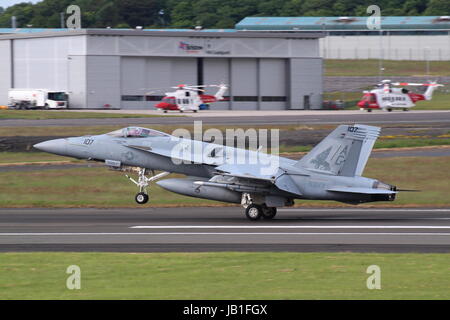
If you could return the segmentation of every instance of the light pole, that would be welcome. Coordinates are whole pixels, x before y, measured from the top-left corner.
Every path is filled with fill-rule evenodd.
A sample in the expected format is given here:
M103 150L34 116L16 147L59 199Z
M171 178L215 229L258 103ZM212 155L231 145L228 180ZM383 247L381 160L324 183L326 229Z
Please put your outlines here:
M379 81L381 81L383 76L384 67L383 66L383 54L384 54L382 37L383 33L383 32L380 25L379 36L379 46L380 50L379 59Z
M429 63L430 65L429 54L430 47L425 47L424 49L426 64L426 75L429 76L430 72Z

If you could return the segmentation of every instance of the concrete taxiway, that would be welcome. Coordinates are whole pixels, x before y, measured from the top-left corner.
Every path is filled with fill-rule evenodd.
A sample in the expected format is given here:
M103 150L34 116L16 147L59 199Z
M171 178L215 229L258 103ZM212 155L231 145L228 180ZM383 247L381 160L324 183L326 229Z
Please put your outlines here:
M195 121L201 121L205 124L212 125L290 125L300 124L319 125L328 124L332 125L339 124L361 123L368 124L435 124L450 123L450 110L412 110L407 112L399 111L393 112L375 111L370 113L357 110L346 111L306 110L260 111L255 110L251 111L204 111L197 113L183 113L181 117L179 113L163 117L133 118L76 119L51 119L41 120L19 119L0 119L0 127L21 126L82 126L115 125L119 126L140 125L160 125L169 124L174 125L191 124ZM139 110L134 112L152 115L158 112L153 110L145 111ZM106 112L127 113L133 112L130 110L108 111ZM91 110L95 112L100 110Z
M0 209L0 251L103 251L136 252L197 251L350 251L373 252L450 252L450 209L394 209L344 208L320 209L292 208L280 209L276 219L268 221L251 222L245 219L241 208L233 207L203 207L199 208L88 209Z

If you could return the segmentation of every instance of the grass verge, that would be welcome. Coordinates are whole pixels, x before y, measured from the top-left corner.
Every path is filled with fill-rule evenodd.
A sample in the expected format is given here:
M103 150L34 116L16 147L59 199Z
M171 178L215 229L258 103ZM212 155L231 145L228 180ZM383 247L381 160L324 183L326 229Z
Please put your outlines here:
M406 136L400 139L393 137L394 138L388 137L390 138L382 137L377 140L374 146L375 149L382 149L386 148L390 149L395 148L411 148L415 147L436 146L441 146L450 145L450 138L422 138L410 137ZM283 145L279 147L281 153L290 152L306 152L310 151L314 147L309 145L299 146L287 146Z
M427 74L427 61L409 61L387 60L383 60L383 77L392 76L435 76L450 76L450 64L446 61L429 61L429 74ZM324 59L324 68L325 76L379 76L379 59L354 60L332 59Z
M450 299L449 254L370 254L348 253L146 253L142 254L120 253L0 253L0 299L271 299ZM67 275L66 270L69 265L78 265L81 269L81 290L67 290L66 285ZM381 290L368 290L366 284L369 275L366 271L369 265L378 265L381 269Z
M0 172L0 207L138 207L133 198L137 191L135 186L126 179L123 174L98 167L94 168L58 169L25 172L13 171ZM450 157L404 157L400 158L371 158L363 175L396 185L403 189L416 189L422 192L404 192L399 194L395 202L379 202L367 204L371 206L450 206L450 200L448 196L450 192ZM198 206L223 205L223 203L178 195L162 189L153 184L150 188L150 198L149 206ZM348 206L343 204L331 201L305 201L297 200L297 205L310 206Z
M47 162L57 162L64 161L77 162L81 161L73 158L59 156L43 152L0 152L0 164L5 164L5 163L9 164L14 163L24 163Z
M417 102L417 104L414 108L414 110L446 110L450 109L450 91L448 91L448 86L445 92L441 89L434 94L432 100L426 101L421 101Z

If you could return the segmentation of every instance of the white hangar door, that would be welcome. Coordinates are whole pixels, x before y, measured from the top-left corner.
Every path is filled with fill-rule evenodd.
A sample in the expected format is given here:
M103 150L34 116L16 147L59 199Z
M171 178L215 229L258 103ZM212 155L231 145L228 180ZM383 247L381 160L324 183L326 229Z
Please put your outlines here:
M180 84L197 85L197 58L171 58L171 67L168 71L170 72L170 86L176 86Z
M229 75L230 67L230 59L226 58L203 58L203 84L208 85L218 85L222 83L230 85L230 79ZM215 103L211 104L211 110L226 110L230 109L230 101L220 101ZM205 93L213 95L217 92L218 88L207 88ZM229 91L227 91L224 96L229 98Z
M231 76L230 87L232 98L232 109L245 110L257 110L259 105L258 100L258 61L254 58L233 58L231 61Z
M87 93L86 70L87 63L86 60L86 56L68 56L68 73L67 78L69 98L69 108L87 108Z
M122 57L121 66L121 92L122 107L129 109L153 109L155 104L160 101L169 88L171 82L170 78L171 62L169 58L149 57Z
M2 40L0 43L0 105L8 105L8 90L14 87L14 84L12 82L13 77L12 72L12 62L11 51L12 40Z
M150 64L149 62L149 58L145 57L122 57L121 62L121 100L122 108L131 109L152 109L154 104L148 101L147 100L147 93L154 88L159 88L163 86L155 86L148 80L152 78L149 74L148 68ZM168 67L167 61L161 61L162 66L166 62L166 67ZM161 96L163 94L159 92L160 93L152 93L152 94ZM158 78L158 76L154 76L152 77ZM168 82L166 81L164 85Z
M289 101L290 109L322 109L322 92L323 88L322 65L322 58L297 58L290 60L289 65L290 70L289 75Z
M260 108L268 110L287 109L287 69L287 61L284 59L259 59L259 80L260 88L259 92L260 96Z
M165 92L169 92L176 89L170 88L181 84L188 84L195 85L197 82L197 62L196 58L176 58L154 57L122 57L121 69L122 103L122 108L147 109L153 109L155 104L161 101Z
M86 60L87 66L86 65L87 74L86 72L87 86L87 106L90 108L111 108L115 109L121 106L120 87L120 57L116 56L87 56Z

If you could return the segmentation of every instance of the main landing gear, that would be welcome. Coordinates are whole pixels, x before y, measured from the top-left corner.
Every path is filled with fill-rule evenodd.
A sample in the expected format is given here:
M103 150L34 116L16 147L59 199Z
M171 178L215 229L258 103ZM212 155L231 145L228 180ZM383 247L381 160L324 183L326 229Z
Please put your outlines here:
M277 207L267 207L264 203L263 205L251 204L246 208L245 213L247 218L252 221L256 221L262 218L266 220L268 220L273 219L276 215L277 211Z
M148 187L150 182L157 180L171 173L167 172L163 172L158 174L151 177L147 177L146 175L147 169L143 168L139 168L138 175L138 181L134 180L134 179L127 175L126 176L127 178L139 187L139 193L137 193L135 197L135 201L139 204L144 204L148 202L149 200L149 196L147 191L147 187Z
M249 194L243 193L241 205L245 208L245 213L247 218L252 221L256 221L262 219L269 220L273 219L276 215L277 211L277 207L269 207L264 203L260 204L254 203L254 200Z

